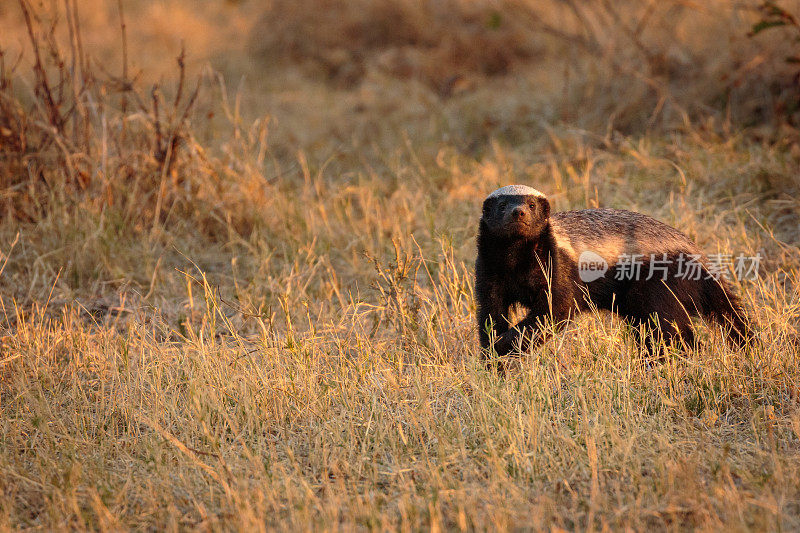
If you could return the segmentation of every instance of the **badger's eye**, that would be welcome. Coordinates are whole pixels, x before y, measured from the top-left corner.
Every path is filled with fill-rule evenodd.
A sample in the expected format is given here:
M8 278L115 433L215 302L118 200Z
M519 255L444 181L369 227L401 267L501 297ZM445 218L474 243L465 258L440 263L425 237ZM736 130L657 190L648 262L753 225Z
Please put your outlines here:
M534 210L536 206L535 202L530 202L529 205L530 209Z

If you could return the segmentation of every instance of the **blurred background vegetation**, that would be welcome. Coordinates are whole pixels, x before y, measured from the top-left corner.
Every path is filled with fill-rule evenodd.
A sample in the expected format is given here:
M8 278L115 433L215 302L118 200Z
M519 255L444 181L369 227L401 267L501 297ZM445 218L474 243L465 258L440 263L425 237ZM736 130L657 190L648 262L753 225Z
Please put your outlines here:
M303 213L268 209L284 193L288 210L299 189L307 190L314 176L340 191L366 181L383 195L404 185L454 211L469 210L492 186L517 179L547 182L554 171L568 173L544 190L568 199L562 207L601 202L597 186L614 178L594 164L628 151L625 145L647 139L665 143L665 159L675 166L682 149L668 144L679 137L746 144L732 151L741 156L755 146L767 147L773 164L753 170L745 185L719 185L730 194L760 194L777 205L768 220L782 237L795 243L797 181L794 175L800 152L798 129L797 2L688 1L518 0L189 1L21 1L0 5L4 30L0 42L0 181L4 231L13 237L19 223L30 223L45 240L65 227L79 227L88 220L108 231L107 242L147 236L146 255L156 261L171 237L193 243L230 244L231 230L244 242L303 242L288 221ZM85 264L87 255L72 253L63 261L75 281L118 279L111 268ZM466 217L456 234L468 256L474 221ZM636 195L637 181L625 178L629 190L612 189L629 200ZM459 173L484 174L477 182L454 177ZM149 286L150 273L135 283ZM48 219L57 231L43 230ZM404 234L423 223L416 219Z

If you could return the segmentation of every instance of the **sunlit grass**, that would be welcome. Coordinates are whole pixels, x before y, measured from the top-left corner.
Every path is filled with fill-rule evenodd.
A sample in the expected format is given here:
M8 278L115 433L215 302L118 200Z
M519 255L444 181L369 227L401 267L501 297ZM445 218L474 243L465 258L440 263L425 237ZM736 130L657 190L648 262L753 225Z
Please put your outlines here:
M616 322L587 316L505 376L484 370L473 343L468 280L463 278L463 266L444 261L435 280L424 274L406 287L381 269L384 299L334 306L339 319L305 322L301 307L289 310L285 327L276 328L267 316L247 315L253 334L232 323L232 311L200 272L189 273L195 311L175 328L152 311L140 308L122 325L113 311L98 324L74 308L58 313L5 311L15 333L3 339L3 512L9 523L69 527L115 528L126 524L153 525L302 528L334 526L495 528L526 524L532 527L727 527L769 529L795 526L798 468L797 349L785 336L785 317L767 323L760 334L764 345L753 353L728 351L713 330L702 336L701 349L653 367ZM780 309L779 297L763 282L763 306Z

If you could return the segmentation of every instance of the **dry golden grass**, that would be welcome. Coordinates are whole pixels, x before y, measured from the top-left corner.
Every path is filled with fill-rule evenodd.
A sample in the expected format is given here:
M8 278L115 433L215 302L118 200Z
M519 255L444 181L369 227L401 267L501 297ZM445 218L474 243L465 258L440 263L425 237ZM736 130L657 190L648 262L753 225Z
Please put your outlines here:
M430 3L405 0L386 15L387 3L329 3L339 17L310 37L307 28L325 18L294 3L125 2L130 63L123 69L117 3L97 0L79 3L86 54L102 61L71 69L73 53L65 16L54 34L65 63L62 84L47 45L47 6L33 6L34 28L55 100L52 108L32 70L31 44L17 4L0 5L2 50L28 47L16 71L7 52L0 83L0 529L556 530L617 529L793 530L800 528L800 197L798 133L778 107L787 95L780 34L746 40L752 13L725 1L692 8L680 3L657 3L638 45L621 29L643 19L647 5L616 13L605 3L443 2L460 16L437 19ZM650 366L623 325L606 315L583 317L504 376L485 370L478 355L472 289L474 241L481 200L497 185L526 182L550 194L556 210L610 205L648 213L683 230L708 252L762 253L761 278L736 284L758 326L759 347L735 352L724 345L719 331L700 324L698 349ZM480 68L487 47L468 49L476 20L487 22L508 58L505 74ZM389 40L337 39L339 25L359 29L376 19L404 21ZM345 63L357 57L359 76L347 83L327 72L314 47L344 50ZM263 53L279 43L301 46L265 66ZM562 15L571 5L593 17L589 29ZM386 68L388 58L418 61L413 71ZM186 70L176 67L180 38L186 39ZM430 73L462 79L445 91ZM453 31L453 40L440 45L431 34ZM276 33L259 49L265 26Z

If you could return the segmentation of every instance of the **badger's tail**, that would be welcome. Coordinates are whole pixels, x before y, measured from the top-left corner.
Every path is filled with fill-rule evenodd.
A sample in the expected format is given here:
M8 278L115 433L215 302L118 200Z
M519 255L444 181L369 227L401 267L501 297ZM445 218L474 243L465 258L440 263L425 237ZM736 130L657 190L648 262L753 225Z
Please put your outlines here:
M704 280L704 291L703 314L722 325L726 333L726 338L731 345L740 348L753 344L755 339L752 324L745 312L740 299L734 292L726 280L711 278Z

